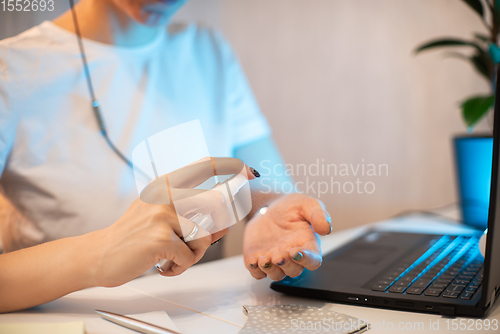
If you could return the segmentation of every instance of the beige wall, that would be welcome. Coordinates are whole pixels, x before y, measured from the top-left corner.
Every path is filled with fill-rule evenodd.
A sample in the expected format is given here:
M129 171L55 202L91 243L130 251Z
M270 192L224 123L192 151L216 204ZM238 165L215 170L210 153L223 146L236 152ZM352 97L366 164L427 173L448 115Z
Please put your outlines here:
M69 8L69 0L55 0L54 11L51 12L47 11L39 11L35 12L29 11L15 12L3 11L3 4L0 8L0 39L2 39L16 35L23 31L28 29L35 25L40 23L45 20L50 20L61 14Z
M310 164L322 159L328 164L371 163L389 165L389 176L360 178L364 182L375 182L375 194L328 194L321 197L332 214L336 228L341 229L385 218L406 209L425 209L456 201L450 140L453 134L466 132L458 113L458 102L466 96L487 91L487 86L466 63L452 59L443 60L442 53L432 52L415 57L411 51L422 41L441 36L470 36L472 31L482 31L481 21L459 0L309 0L191 0L178 16L177 20L196 20L221 29L239 55L258 100L274 131L274 136L287 162L293 164ZM356 181L356 177L338 177L334 180L342 183ZM11 32L5 30L6 22L0 15L2 37ZM310 177L311 182L324 180L329 178ZM305 181L306 176L296 176L296 181ZM64 0L59 8L67 7Z
M274 131L274 136L287 162L294 164L310 164L322 159L329 164L371 163L389 165L389 176L365 177L360 181L376 183L374 194L338 194L337 190L321 197L330 211L338 229L382 219L406 209L425 209L456 201L451 144L452 135L466 132L457 106L465 96L488 91L488 87L473 71L469 65L459 60L445 59L438 51L416 56L412 53L416 45L431 38L443 36L471 36L471 31L484 31L481 22L468 7L458 0L369 0L311 0L192 0L180 15L184 18L195 18L221 28L239 55L258 100ZM333 181L355 182L357 177L338 177ZM310 181L330 180L328 178L310 177ZM305 181L306 176L297 176L296 181ZM488 129L483 123L479 128Z

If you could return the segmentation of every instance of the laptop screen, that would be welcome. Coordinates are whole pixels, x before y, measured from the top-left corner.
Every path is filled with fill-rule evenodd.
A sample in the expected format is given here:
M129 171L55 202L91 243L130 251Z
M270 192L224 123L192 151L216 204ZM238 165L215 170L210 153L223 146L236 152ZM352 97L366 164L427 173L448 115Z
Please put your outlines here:
M499 82L500 72L500 66L497 73L497 80L495 96L493 143L493 154L490 199L488 225L488 232L484 265L484 272L482 296L483 305L488 305L493 303L499 291L500 282L500 197L498 193L500 188L499 170L500 132L500 102L500 86Z

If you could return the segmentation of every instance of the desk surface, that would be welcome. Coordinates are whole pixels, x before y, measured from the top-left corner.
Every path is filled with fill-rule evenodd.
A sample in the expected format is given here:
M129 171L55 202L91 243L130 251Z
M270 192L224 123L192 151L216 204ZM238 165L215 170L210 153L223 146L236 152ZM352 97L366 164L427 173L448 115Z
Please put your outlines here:
M0 315L0 322L47 322L85 320L88 334L110 333L109 328L103 329L96 325L94 310L101 309L124 314L132 314L165 310L183 333L237 333L245 323L246 317L242 312L242 305L298 304L322 307L326 302L287 296L269 289L270 280L268 278L258 281L252 278L244 268L242 255L221 260L194 266L180 276L168 278L156 274L142 277L117 288L93 288L73 293L57 300L27 311ZM343 231L321 239L324 253L342 245L371 227L387 228L392 230L421 232L423 228L435 233L444 233L463 232L469 229L447 222L421 216L410 216ZM425 330L405 330L404 333L441 333L452 332L451 328L447 330L446 318L435 315L395 311L338 304L332 304L332 309L370 322L387 323L391 322L396 327L401 322L413 324L420 322L425 325ZM500 309L497 302L487 319L500 321ZM439 321L439 330L430 330L429 325ZM384 333L390 331L373 328L368 333ZM462 333L471 333L469 329Z

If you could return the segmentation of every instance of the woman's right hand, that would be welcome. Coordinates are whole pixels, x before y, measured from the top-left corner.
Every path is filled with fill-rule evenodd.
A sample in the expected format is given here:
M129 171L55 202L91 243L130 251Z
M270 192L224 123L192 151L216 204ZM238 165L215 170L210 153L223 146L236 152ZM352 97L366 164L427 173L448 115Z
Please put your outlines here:
M208 160L209 168L202 168L198 171L187 173L184 169L167 174L172 185L178 188L166 188L167 182L161 177L155 180L158 185L141 194L141 198L135 200L119 220L107 228L84 235L93 260L90 285L111 287L123 284L137 277L163 259L173 260L173 264L169 270L159 273L164 276L177 276L200 260L211 243L221 238L229 229L231 222L227 200L221 192L213 190L204 191L191 189L204 181L207 176L202 172L212 171L212 162ZM251 170L239 159L229 158L212 158L218 172L224 174L239 173L243 172L247 180L255 178ZM214 228L206 231L200 225L195 239L186 243L181 239L195 229L195 223L183 217L191 211L203 214L210 214L215 224ZM171 191L175 205L164 199L170 197ZM204 167L199 164L195 168ZM159 204L168 202L171 204Z
M181 238L192 232L196 224L183 217L188 212L176 212L173 204L149 204L138 198L114 224L106 228L83 235L55 240L31 247L0 255L0 267L6 269L0 271L0 296L0 313L21 310L48 302L72 292L95 286L114 287L125 283L137 277L163 259L170 259L174 262L173 266L161 275L168 276L178 275L200 260L211 243L221 237L227 232L227 228L211 234L200 227L195 239L186 243ZM192 203L195 207L195 212L211 215L216 226L222 227L229 226L224 220L225 215L222 209L227 206L224 196L216 191L206 191ZM251 170L245 165L250 180L254 177ZM191 204L184 208L180 205L179 210L192 209ZM226 172L223 167L219 168L216 160L217 171ZM170 196L160 192L157 196Z
M86 234L88 251L95 260L91 270L91 286L99 286L112 287L121 285L137 277L163 259L173 259L174 265L161 275L168 276L178 275L200 260L212 241L212 236L207 232L200 229L195 240L186 243L179 237L183 235L182 230L194 229L194 223L182 217L178 216L173 205L169 204L149 204L137 199L132 204L121 218L112 225L107 228Z

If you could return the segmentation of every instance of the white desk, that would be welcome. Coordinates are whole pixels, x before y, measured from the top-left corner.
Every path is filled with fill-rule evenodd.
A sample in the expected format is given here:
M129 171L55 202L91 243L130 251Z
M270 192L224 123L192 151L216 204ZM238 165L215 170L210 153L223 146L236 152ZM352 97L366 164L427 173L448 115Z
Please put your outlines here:
M74 293L55 301L27 311L0 315L0 322L41 322L87 320L95 318L94 309L101 309L124 314L131 314L165 310L183 333L237 333L246 321L246 317L242 312L242 305L250 305L299 304L315 306L322 306L326 302L287 296L269 289L270 280L266 279L258 281L252 278L243 266L242 255L192 267L181 276L170 278L154 275L142 277L117 288L93 288ZM446 318L436 315L394 311L337 304L333 304L333 310L374 322L392 322L395 326L401 322L424 322L426 330L405 330L404 333L446 333ZM333 234L322 239L322 247L324 252L334 249L375 225L401 231L421 231L423 227L438 233L468 230L457 225L417 216L413 216L365 226ZM87 324L87 333L110 333L112 329L96 328L96 321L90 320ZM495 308L489 313L489 319L500 319L500 309L497 302ZM428 330L429 322L439 321L440 330ZM372 329L367 333L383 333L388 331ZM462 333L471 333L466 330Z

